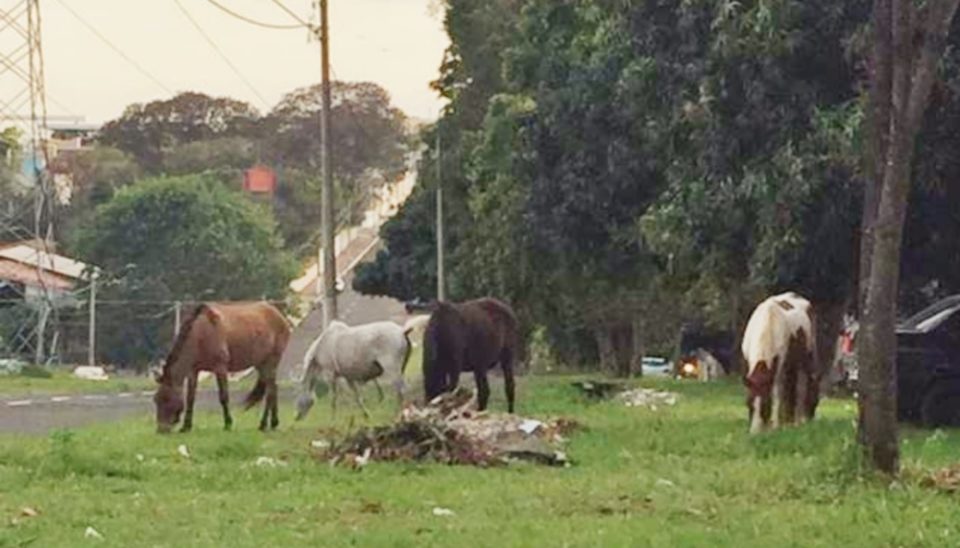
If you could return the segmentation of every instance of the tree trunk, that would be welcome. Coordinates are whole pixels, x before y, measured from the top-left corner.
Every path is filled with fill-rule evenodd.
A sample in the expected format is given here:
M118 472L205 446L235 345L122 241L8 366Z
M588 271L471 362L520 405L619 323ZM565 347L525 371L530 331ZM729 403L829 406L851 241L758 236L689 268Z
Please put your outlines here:
M606 326L601 326L595 329L595 337L597 344L601 368L605 373L616 373L616 353L615 353L612 330Z
M632 349L633 351L632 330L629 325L618 324L614 329L612 337L613 341L616 365L616 376L624 378L629 378L632 373Z
M642 377L643 373L642 365L642 361L646 351L645 346L645 332L644 317L642 313L638 312L634 314L632 325L632 347L631 372L637 376Z
M833 375L836 355L837 343L842 327L845 308L845 303L825 303L819 303L816 309L816 342L817 362L819 369L821 393L827 393L834 383Z
M864 253L860 260L867 265L866 276L861 273L863 301L858 356L860 371L860 425L859 438L875 468L889 474L896 474L899 468L899 448L897 424L896 361L897 343L895 333L902 236L910 185L910 170L916 138L920 128L939 60L942 55L950 25L960 0L930 0L924 6L920 20L922 41L914 51L916 11L911 0L876 0L874 8L875 47L874 54L875 81L871 91L872 112L875 118L884 112L889 113L889 126L873 126L874 135L872 148L878 150L885 144L882 161L874 161L876 191L876 213L870 224L872 235L863 238ZM880 69L888 62L891 76L888 96L880 79ZM871 216L870 204L865 203L864 216Z

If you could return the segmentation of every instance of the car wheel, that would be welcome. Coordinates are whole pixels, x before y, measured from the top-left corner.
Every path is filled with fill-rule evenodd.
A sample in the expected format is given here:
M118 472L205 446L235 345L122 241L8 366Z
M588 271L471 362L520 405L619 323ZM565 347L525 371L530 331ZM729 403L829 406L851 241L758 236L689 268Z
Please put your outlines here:
M960 382L955 381L941 381L930 388L924 398L921 409L921 413L923 424L928 427L955 426L960 426Z

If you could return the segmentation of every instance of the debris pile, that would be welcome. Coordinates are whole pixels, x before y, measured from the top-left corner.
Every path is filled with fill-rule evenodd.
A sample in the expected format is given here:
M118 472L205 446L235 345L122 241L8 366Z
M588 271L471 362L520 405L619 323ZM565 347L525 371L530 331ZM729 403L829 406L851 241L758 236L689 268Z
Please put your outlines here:
M380 461L433 461L448 464L464 464L482 466L505 464L514 459L524 459L551 465L568 465L567 456L558 448L567 440L563 437L578 426L573 422L565 419L542 421L506 414L477 411L473 391L459 386L455 391L439 396L424 407L406 406L395 424L364 429L328 447L313 447L320 450L319 455L335 464L361 467L371 460Z
M597 381L591 380L571 383L590 399L602 400L614 397L628 407L646 407L655 411L660 406L672 406L676 404L678 397L676 393L645 388L638 388L630 389L624 382Z
M673 393L664 391L659 391L654 389L638 388L618 393L617 398L629 407L646 407L652 410L656 410L660 406L672 406L676 404L677 400L677 395Z
M955 464L934 472L924 478L920 483L925 487L932 488L951 493L955 493L960 491L960 464Z

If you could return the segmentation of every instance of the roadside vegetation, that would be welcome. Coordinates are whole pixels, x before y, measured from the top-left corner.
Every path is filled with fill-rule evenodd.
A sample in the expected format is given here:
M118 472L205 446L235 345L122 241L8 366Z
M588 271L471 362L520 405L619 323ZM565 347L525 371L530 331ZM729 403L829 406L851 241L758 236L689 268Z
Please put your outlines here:
M293 409L284 405L280 431L265 435L256 431L258 412L237 413L236 431L223 433L217 411L198 415L193 434L158 437L149 414L126 421L40 437L0 436L0 546L79 545L88 526L104 537L104 545L217 545L256 546L286 543L411 546L435 545L714 546L945 546L960 538L955 497L925 485L930 472L949 463L960 449L960 435L952 432L904 431L904 473L894 485L858 474L858 450L854 444L854 401L826 400L816 421L806 426L749 438L740 386L734 382L703 384L645 380L641 384L675 391L681 396L676 406L655 410L625 407L614 401L589 403L570 383L583 377L548 376L522 379L518 413L535 417L564 416L578 420L584 428L572 436L567 451L575 465L561 469L526 464L490 469L423 464L371 463L357 472L316 459L310 442L329 439L365 424L360 413L348 402L334 421L325 398L302 423L292 423ZM389 421L396 408L391 396L378 405L372 388L366 392L377 425ZM504 409L502 392L494 388L492 409ZM434 508L450 509L453 516L434 516Z

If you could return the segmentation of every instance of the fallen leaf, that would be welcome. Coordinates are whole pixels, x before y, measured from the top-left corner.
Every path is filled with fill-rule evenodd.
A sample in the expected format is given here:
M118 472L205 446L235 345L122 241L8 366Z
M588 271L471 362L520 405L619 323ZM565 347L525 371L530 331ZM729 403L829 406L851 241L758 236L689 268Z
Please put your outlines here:
M36 509L29 507L25 507L21 509L20 516L25 517L36 517L40 514Z
M177 450L180 455L185 458L190 458L190 454L188 450L186 445L182 444L180 445L179 445Z
M434 507L432 512L434 516L443 517L448 517L455 516L455 512L449 509L440 507Z
M97 530L90 526L88 526L85 531L84 536L86 538L91 538L100 540L104 539L103 535L97 531Z

